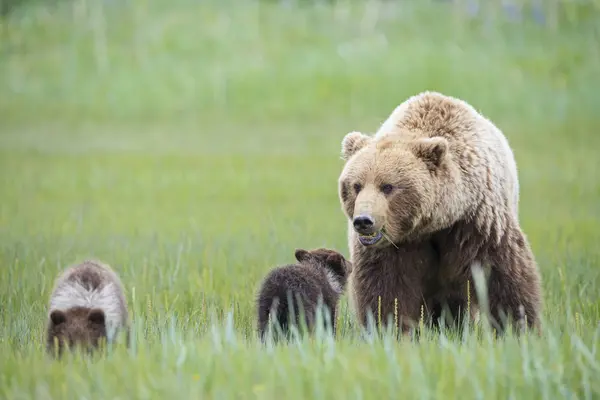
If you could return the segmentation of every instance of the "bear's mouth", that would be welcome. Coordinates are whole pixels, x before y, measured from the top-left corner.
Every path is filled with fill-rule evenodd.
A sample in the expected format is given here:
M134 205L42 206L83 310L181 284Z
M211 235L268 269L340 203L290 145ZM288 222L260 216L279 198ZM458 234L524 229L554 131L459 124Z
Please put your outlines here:
M378 232L375 232L371 235L358 235L359 240L362 245L367 246L373 245L377 243L383 238L383 233L380 231L376 231Z

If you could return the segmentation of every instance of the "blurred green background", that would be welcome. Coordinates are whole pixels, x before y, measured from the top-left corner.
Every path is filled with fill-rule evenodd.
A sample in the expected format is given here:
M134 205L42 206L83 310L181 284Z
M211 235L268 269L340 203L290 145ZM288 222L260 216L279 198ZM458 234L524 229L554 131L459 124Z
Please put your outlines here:
M600 2L586 1L399 1L64 0L51 2L3 0L0 29L0 398L45 398L378 398L402 395L408 398L594 398L600 395L599 327L600 315L600 224L600 135ZM348 255L345 220L337 196L337 178L343 166L339 156L342 137L354 129L372 133L399 103L422 90L434 90L466 100L502 128L516 154L521 188L520 219L541 268L544 288L546 337L520 342L510 338L496 343L436 335L419 344L361 340L344 297L337 340L305 341L271 351L260 348L254 336L254 295L262 277L275 265L293 262L294 248L333 247ZM132 352L118 351L102 361L76 360L55 364L43 355L43 336L48 298L56 275L64 268L89 257L109 262L122 276L136 325L136 347Z

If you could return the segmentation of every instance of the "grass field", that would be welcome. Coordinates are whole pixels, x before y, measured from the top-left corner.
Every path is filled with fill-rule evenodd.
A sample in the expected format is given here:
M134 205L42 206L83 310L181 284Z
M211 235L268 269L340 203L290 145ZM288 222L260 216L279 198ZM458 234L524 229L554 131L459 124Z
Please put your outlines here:
M103 1L67 0L50 5L29 4L1 20L0 66L0 398L9 399L182 399L195 398L326 399L438 398L451 399L600 399L600 229L600 6L570 3L560 12L548 5L548 23L508 22L498 6L489 5L474 19L448 2L257 2L158 0ZM337 179L343 165L339 157L341 138L352 129L373 132L399 102L423 90L435 90L467 100L504 130L516 154L521 185L520 219L543 273L544 303L544 336L494 340L474 335L431 334L419 343L361 336L343 298L337 338L324 335L273 348L261 348L254 335L254 294L263 276L273 266L293 261L294 248L333 247L347 255L346 226L337 195ZM103 260L119 271L126 288L136 335L133 349L118 348L104 359L67 358L59 363L45 356L43 338L48 298L56 275L65 267L89 257Z

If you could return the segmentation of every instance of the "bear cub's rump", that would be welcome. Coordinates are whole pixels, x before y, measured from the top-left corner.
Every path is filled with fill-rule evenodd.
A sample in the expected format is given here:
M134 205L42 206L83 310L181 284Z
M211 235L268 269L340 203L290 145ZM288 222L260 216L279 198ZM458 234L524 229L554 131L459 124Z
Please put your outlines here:
M351 264L339 253L333 250L321 248L309 251L300 248L295 251L296 264L290 264L273 269L264 279L259 290L257 301L258 332L261 339L264 340L269 327L269 315L277 323L285 335L289 334L292 325L301 330L303 322L308 330L312 331L316 322L317 310L320 299L331 317L332 328L335 333L336 310L338 301L346 286L347 276L351 269ZM301 322L301 310L305 319Z
M105 339L107 343L113 342L120 331L124 329L129 340L128 312L124 290L118 276L109 266L96 261L84 261L83 263L67 269L57 278L50 300L47 327L47 351L53 354L57 345L58 355L62 354L65 347L81 346L86 350L91 351L99 346L100 342Z

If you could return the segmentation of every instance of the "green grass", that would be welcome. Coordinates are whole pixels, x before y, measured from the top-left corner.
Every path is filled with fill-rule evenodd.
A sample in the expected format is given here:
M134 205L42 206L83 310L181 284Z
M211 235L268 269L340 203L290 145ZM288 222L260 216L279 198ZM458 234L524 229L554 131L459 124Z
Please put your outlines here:
M31 3L1 21L0 64L0 399L84 398L298 398L591 399L600 397L600 177L600 33L599 7L574 4L550 26L504 22L498 9L486 9L481 19L472 19L443 2L365 2L281 3L139 0L126 2L74 0L47 6ZM521 187L520 219L543 273L545 336L492 341L483 336L429 335L419 343L361 337L344 297L338 336L305 340L274 348L262 348L255 339L254 295L262 277L275 265L292 262L294 248L333 247L348 255L345 223L335 187L343 163L339 158L341 138L352 129L373 132L399 102L427 88L463 98L490 117L506 133L517 157ZM117 268L126 287L135 325L135 345L129 352L120 347L104 359L51 361L44 352L43 337L48 298L55 277L64 267L92 256Z

